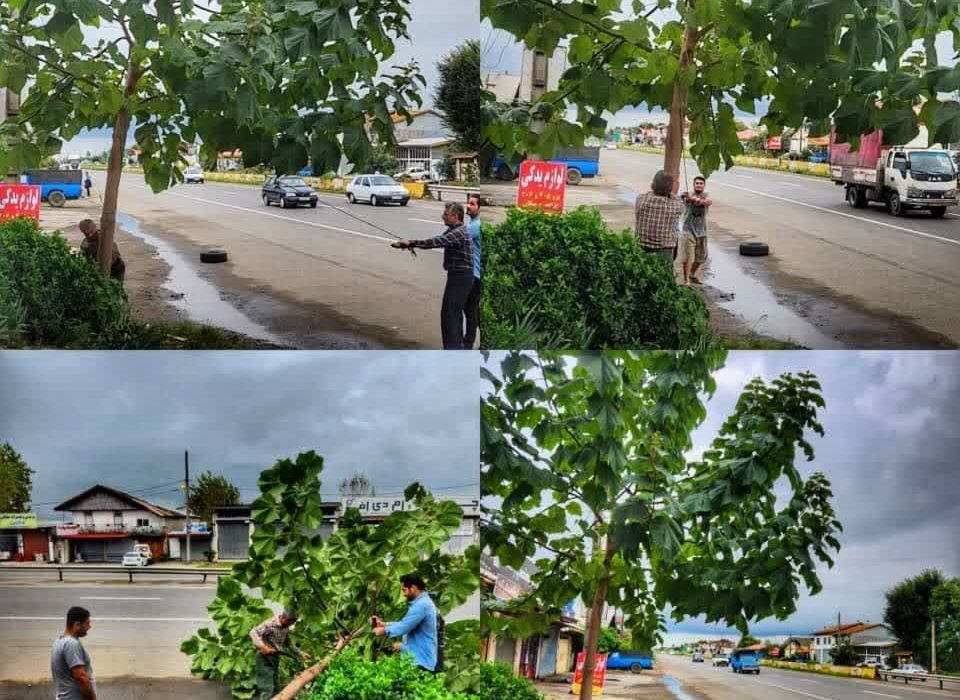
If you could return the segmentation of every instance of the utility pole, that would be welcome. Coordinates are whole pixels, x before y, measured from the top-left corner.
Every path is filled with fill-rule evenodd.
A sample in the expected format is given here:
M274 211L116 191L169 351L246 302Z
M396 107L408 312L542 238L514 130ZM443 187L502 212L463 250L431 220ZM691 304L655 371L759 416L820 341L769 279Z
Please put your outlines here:
M935 620L931 615L931 673L936 675L936 624Z
M189 466L189 456L186 449L184 455L185 479L185 503L186 525L186 559L189 564L191 560L189 507L190 489Z

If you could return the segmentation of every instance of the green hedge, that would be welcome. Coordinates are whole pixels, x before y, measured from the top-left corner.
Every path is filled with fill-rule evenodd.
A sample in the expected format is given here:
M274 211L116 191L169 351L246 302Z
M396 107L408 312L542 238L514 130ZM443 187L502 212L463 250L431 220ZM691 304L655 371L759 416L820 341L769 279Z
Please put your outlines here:
M710 339L709 320L703 296L696 290L676 284L673 270L660 259L643 251L631 232L610 232L597 209L582 207L563 215L551 215L533 210L510 209L505 223L483 229L484 281L481 315L482 340L484 348L637 348L652 347L685 349L701 346Z
M308 696L310 700L475 700L475 695L452 692L445 687L443 674L430 674L414 666L408 657L399 655L383 657L376 662L362 658L356 651L344 651L319 678Z
M529 681L516 675L510 666L504 663L481 663L481 682L478 700L543 700L543 696L539 693Z

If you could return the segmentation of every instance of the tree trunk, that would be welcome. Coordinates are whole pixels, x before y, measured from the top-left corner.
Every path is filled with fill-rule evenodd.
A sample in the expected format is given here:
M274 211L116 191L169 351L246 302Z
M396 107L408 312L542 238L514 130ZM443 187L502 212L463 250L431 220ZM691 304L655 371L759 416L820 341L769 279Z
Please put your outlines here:
M674 78L673 93L670 111L665 149L664 164L664 170L678 179L680 172L681 160L683 156L684 136L687 108L687 86L683 84L682 79L687 67L692 66L694 60L695 50L700 37L700 28L688 26L685 30L677 72ZM691 8L696 4L696 0L687 0Z
M98 253L98 265L101 272L106 275L110 273L115 235L117 206L120 182L124 160L126 139L131 121L131 112L126 102L116 115L114 123L111 147L108 162L107 177L100 223L100 241ZM142 75L142 70L131 61L128 65L124 95L129 100L135 95L137 82Z
M341 637L331 652L317 663L303 671L293 678L290 683L271 700L292 700L310 683L326 670L329 665L350 643L364 632L366 628L360 628L351 633L348 637Z
M601 579L595 592L589 616L584 644L585 658L582 682L579 700L591 700L593 696L593 680L604 606L611 576L610 567L614 552L611 533L607 533L606 548L604 559L605 574Z

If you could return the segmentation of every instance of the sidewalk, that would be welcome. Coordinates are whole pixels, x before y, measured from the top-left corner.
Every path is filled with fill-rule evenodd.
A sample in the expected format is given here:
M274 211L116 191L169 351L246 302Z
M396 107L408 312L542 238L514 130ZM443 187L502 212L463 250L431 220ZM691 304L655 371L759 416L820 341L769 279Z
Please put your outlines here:
M228 684L192 679L153 679L129 678L106 679L96 684L98 700L180 700L187 697L193 700L233 700ZM0 681L0 696L6 700L49 700L53 695L51 683L33 684Z
M618 698L626 700L676 700L675 696L661 683L661 673L655 670L639 674L612 672L608 673L601 698ZM535 684L537 691L551 700L570 700L576 697L571 694L571 684L567 684L539 682Z

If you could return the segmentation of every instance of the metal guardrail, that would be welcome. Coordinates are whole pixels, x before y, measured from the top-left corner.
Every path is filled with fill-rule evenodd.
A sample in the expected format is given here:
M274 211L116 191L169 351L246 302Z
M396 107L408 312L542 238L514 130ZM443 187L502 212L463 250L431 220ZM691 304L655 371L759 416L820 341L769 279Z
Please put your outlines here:
M940 689L944 689L944 682L956 684L958 690L960 687L960 677L930 674L916 674L899 672L894 670L887 671L878 669L877 674L885 681L889 681L891 676L895 678L899 677L904 679L905 684L909 685L910 680L922 682L935 681L939 683Z
M19 565L15 566L0 566L0 573L8 571L59 571L59 582L64 580L64 571L87 572L115 574L127 574L132 584L134 575L147 574L186 575L202 575L202 583L206 583L208 575L216 577L231 574L231 569L204 569L149 566L145 567L101 566L81 566L33 565Z
M470 187L446 185L440 185L428 184L427 188L430 193L435 195L435 198L439 201L443 201L443 194L446 192L463 195L464 200L472 194L480 195L480 187Z

